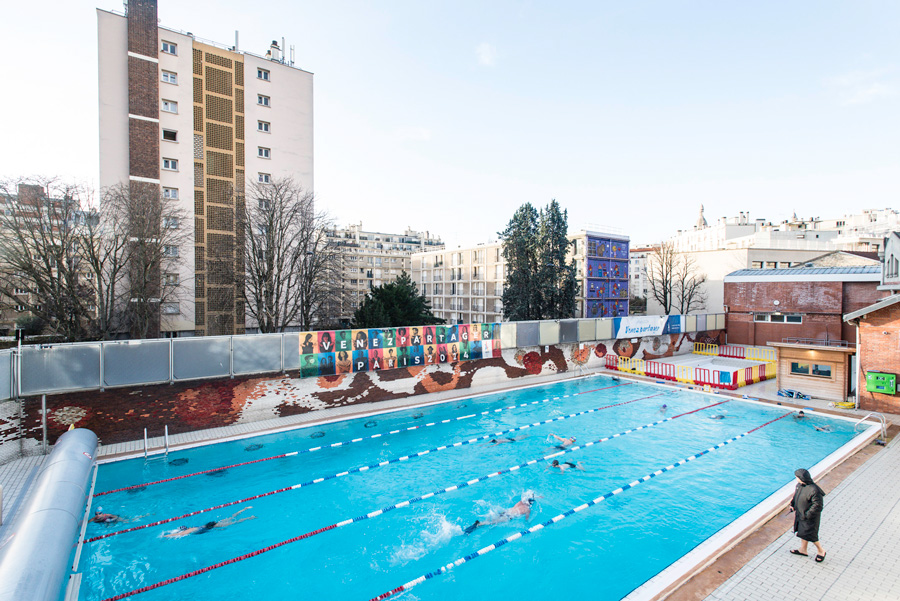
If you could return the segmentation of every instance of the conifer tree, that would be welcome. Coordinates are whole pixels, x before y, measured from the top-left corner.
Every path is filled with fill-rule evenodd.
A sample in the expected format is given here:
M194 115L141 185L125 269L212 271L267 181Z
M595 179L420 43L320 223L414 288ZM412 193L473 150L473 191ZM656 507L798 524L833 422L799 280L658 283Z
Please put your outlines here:
M526 203L517 209L507 226L499 235L502 241L502 251L507 267L507 271L502 300L504 317L511 321L535 320L541 318L541 292L537 280L537 249L538 213L530 203Z
M541 309L542 319L561 319L570 318L575 314L577 287L574 260L567 262L567 254L573 243L568 237L567 211L562 211L556 199L552 199L549 205L541 210L538 233L537 255L538 265L538 283L541 293Z
M429 302L423 295L419 294L417 287L405 270L395 281L372 288L354 315L352 328L398 327L405 326L441 324L442 320L433 315Z

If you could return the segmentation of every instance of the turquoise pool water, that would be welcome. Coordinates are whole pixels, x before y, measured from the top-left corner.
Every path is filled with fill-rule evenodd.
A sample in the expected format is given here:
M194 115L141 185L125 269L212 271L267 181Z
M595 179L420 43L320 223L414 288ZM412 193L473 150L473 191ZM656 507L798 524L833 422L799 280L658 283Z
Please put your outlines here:
M296 485L302 487L85 543L78 568L83 574L80 599L100 601L219 564L333 525L343 525L133 596L137 599L371 599L429 573L433 576L396 597L407 599L513 598L538 599L561 592L576 598L619 600L788 482L796 468L812 466L855 436L851 423L815 416L798 421L784 409L643 384L614 381L606 375L491 395L171 453L167 460L129 460L99 466L95 493L211 470L199 475L96 496L94 506L135 520L127 524L88 525L87 540ZM740 438L553 523L548 520L636 480L747 432ZM541 457L557 452L549 435L576 436L575 446L594 443L557 457L583 466L562 473ZM255 518L180 539L164 536L181 526L194 527L230 516L247 507L237 518ZM535 496L530 518L497 519L524 497ZM544 521L547 526L475 557L476 552ZM297 451L294 455L218 470L222 466L258 460ZM438 575L438 569L468 555L472 559ZM475 520L500 522L463 533ZM515 443L491 444L490 439L516 438ZM412 499L412 504L364 517ZM516 465L520 468L486 478ZM418 496L445 491L419 501Z

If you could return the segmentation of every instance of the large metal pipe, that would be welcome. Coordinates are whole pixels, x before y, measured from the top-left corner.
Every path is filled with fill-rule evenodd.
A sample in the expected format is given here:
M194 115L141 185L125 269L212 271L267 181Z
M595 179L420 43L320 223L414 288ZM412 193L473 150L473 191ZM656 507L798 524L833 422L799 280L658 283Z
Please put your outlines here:
M96 435L91 430L75 429L60 437L37 476L30 496L9 529L13 534L0 551L0 601L57 601L61 596L69 570L69 560L82 523L89 488L90 474L98 444Z

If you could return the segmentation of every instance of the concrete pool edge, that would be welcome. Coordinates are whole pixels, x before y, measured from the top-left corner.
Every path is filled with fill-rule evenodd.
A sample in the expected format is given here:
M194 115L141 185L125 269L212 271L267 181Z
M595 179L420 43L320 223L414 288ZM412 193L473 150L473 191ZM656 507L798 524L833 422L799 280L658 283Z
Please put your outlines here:
M731 523L674 562L623 598L622 601L662 601L675 593L695 576L702 572L784 510L793 495L795 484L792 480ZM819 479L869 445L880 433L880 424L867 422L870 427L808 469L815 479ZM842 416L828 414L829 417L841 418ZM860 422L850 418L842 417L848 421Z

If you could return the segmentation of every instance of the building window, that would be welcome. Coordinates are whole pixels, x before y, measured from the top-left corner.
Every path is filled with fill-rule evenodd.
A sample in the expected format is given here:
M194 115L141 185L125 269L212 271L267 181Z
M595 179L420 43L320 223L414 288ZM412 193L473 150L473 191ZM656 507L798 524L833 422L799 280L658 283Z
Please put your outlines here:
M798 362L791 362L791 375L797 375L812 376L816 377L831 378L833 371L833 366L830 364L814 364Z
M178 171L178 160L169 158L163 158L163 164L162 168L165 170Z
M162 132L162 140L177 142L177 130L163 129Z
M162 111L177 114L178 112L178 107L177 102L168 100L162 100Z
M162 303L162 313L168 315L175 315L180 314L179 303L175 302L168 303Z
M258 131L264 133L270 133L270 123L268 122L262 121L258 121Z
M265 173L258 173L258 182L267 184L271 183L271 174Z
M163 70L161 76L162 81L170 84L177 85L177 73Z
M257 71L257 78L265 81L269 81L270 79L270 73L269 71L264 69L258 68Z
M26 306L24 305L16 305L16 311L18 312L22 312L26 311Z
M258 147L258 157L261 158L269 159L271 154L271 149L269 148L262 147Z
M763 267L763 262L761 261L753 261L752 264L752 268L755 269L762 269Z
M164 285L171 286L178 285L179 281L179 275L176 273L168 273L164 275Z
M168 257L179 257L178 247L174 245L167 245L163 247L163 254Z
M262 106L269 107L270 105L270 98L271 97L260 94L258 96L257 104Z
M179 198L179 192L177 188L173 188L163 187L163 197L167 199L172 199L174 200Z
M802 323L802 314L762 313L754 313L753 317L755 322L787 323L798 324Z
M167 229L177 229L179 226L179 218L177 217L167 216L163 218L163 227Z
M162 41L162 52L167 53L173 55L177 55L177 44L170 42Z
M15 294L22 295L27 294L28 292L28 290L24 288L17 288L19 287L15 288Z

